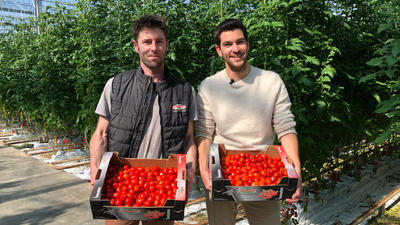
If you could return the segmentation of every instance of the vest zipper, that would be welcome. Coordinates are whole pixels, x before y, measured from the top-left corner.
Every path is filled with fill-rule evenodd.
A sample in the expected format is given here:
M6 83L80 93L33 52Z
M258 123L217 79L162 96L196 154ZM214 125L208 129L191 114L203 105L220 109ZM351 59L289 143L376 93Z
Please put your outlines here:
M146 121L142 121L144 116L146 118L143 120L146 120L147 115L148 111L148 104L149 100L148 96L149 96L150 85L152 81L151 79L148 79L148 81L146 85L146 89L144 101L142 110L139 112L138 119L136 125L134 129L137 129L141 122L147 123L146 122ZM134 138L132 138L131 145L131 150L135 150L130 152L133 155L132 158L136 158L138 155L140 149L141 143L145 134L145 132L141 132L141 134L138 132L136 132L136 134ZM136 146L138 147L135 149L132 148L135 146L135 142L138 142ZM137 140L137 139L139 135L141 135L139 140ZM150 94L150 98L151 100L151 96Z
M159 110L160 124L161 130L160 128L161 132L161 147L160 145L161 151L161 156L163 159L165 155L164 148L164 140L163 123L163 119L161 113L162 107L161 102L161 98L160 94L158 90L158 88L156 88L156 93L158 97Z

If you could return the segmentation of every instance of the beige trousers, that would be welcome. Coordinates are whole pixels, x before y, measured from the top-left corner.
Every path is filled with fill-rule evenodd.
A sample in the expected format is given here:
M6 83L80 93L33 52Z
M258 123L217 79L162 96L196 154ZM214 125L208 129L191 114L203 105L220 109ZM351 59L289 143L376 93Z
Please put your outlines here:
M226 201L211 201L209 198L209 192L206 192L206 204L208 216L209 225L233 225L236 223L237 207L238 204L242 204L245 212L246 217L250 225L281 225L280 218L280 202L275 200L263 201L242 202Z
M139 225L139 223L140 221L136 221L122 220L105 220L105 225ZM174 223L174 221L162 221L153 220L149 221L141 221L142 222L142 225L173 225Z

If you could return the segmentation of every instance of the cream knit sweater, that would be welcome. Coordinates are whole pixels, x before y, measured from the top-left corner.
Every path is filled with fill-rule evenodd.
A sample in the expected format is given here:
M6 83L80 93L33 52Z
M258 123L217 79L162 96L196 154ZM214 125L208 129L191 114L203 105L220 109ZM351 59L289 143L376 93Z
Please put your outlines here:
M245 78L229 85L230 80L225 70L219 72L212 76L205 79L201 84L197 98L198 108L198 119L195 124L195 137L206 137L214 143L223 143L229 149L245 150L258 149L265 149L267 145L273 145L277 134L278 138L289 133L296 133L294 117L290 110L291 104L287 90L282 80L277 73L271 71L267 71L251 66L249 74Z

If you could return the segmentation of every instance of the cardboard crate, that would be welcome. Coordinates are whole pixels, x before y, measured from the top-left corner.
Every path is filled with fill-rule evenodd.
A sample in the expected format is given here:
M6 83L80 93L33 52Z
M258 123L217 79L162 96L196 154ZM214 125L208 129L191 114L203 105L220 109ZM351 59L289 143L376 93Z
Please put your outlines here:
M102 157L101 163L99 167L93 189L90 198L90 202L92 213L94 219L134 220L183 220L184 216L184 212L186 192L186 162L184 154L170 155L168 159L144 159L122 158L119 157L117 152L105 152ZM107 171L110 165L125 165L123 164L133 165L137 167L147 167L157 166L161 168L172 167L177 169L177 189L175 199L168 199L163 207L127 207L111 206L110 202L106 199L101 199L101 196L103 185Z
M210 148L210 164L211 172L210 177L212 182L211 195L211 200L236 201L255 201L278 200L283 200L287 198L291 198L296 190L298 177L290 160L282 146L270 146L265 150L253 150L249 151L231 150L226 150L224 145L212 144ZM278 185L258 186L232 186L232 185L229 179L225 179L221 170L220 161L221 157L229 153L233 155L239 154L240 152L248 153L252 155L257 154L266 154L271 157L276 157L280 156L281 160L284 164L288 174L288 177L283 177Z

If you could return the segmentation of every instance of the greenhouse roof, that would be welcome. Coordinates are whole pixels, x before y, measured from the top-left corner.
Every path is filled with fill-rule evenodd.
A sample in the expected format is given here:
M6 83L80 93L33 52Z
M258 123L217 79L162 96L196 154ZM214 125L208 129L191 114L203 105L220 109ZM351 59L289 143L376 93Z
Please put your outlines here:
M3 33L9 30L12 30L14 25L31 17L36 17L47 8L52 8L58 3L61 5L68 7L73 7L73 4L77 2L77 0L17 0L0 0L0 33Z

